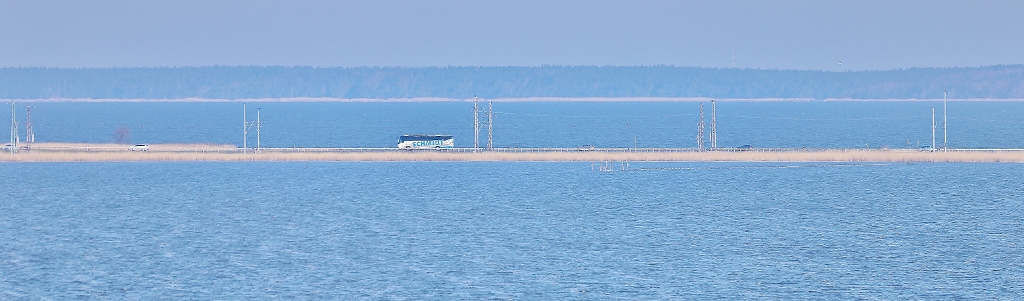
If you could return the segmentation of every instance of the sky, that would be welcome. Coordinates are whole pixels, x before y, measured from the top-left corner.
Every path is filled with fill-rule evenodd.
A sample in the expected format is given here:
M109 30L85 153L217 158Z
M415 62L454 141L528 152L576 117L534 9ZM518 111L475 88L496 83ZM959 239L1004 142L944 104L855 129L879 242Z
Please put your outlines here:
M312 66L320 67L411 66L669 65L702 67L823 70L882 70L921 67L965 67L1024 63L1024 1L949 1L945 0L853 1L464 1L264 1L202 0L92 1L0 0L0 67L154 67L239 65Z

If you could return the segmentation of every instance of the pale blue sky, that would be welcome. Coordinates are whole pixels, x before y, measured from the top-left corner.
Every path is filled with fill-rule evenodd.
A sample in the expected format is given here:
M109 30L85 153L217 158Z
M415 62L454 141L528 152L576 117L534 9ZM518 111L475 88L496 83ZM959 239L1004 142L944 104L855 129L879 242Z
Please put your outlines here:
M720 67L760 68L850 70L1024 64L1024 1L520 1L33 1L1 0L0 5L0 66L99 67L243 65L363 66L458 66L615 65L663 65Z

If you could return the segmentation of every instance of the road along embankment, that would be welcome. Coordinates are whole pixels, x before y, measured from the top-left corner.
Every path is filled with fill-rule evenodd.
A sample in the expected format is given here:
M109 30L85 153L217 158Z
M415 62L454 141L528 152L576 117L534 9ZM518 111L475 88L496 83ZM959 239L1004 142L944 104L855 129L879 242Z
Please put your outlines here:
M961 150L939 151L843 149L812 150L796 149L769 149L698 151L689 149L497 149L490 151L468 149L403 151L392 149L306 148L263 149L258 152L250 150L244 151L230 146L208 145L151 145L147 151L129 151L128 147L115 145L93 146L58 146L49 145L20 150L16 153L0 153L0 161L7 162L127 162L160 161L222 161L227 162L266 161L450 161L569 162L573 161L590 162L619 161L732 162L1020 162L1024 163L1024 150Z

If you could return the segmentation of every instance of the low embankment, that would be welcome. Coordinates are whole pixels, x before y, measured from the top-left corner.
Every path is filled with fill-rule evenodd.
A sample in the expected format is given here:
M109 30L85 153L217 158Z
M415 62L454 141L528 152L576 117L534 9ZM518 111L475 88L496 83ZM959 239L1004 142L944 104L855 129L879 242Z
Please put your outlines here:
M497 149L490 151L467 149L406 151L394 149L344 148L281 148L263 149L255 153L251 150L244 151L229 145L150 145L146 151L130 150L128 146L116 145L53 144L34 144L31 148L20 148L17 153L0 153L0 161L9 162L120 162L143 161L582 161L586 162L625 161L727 162L1024 162L1024 150L959 150L937 151L900 150L836 149L770 149L698 151L691 149L577 149L531 148Z

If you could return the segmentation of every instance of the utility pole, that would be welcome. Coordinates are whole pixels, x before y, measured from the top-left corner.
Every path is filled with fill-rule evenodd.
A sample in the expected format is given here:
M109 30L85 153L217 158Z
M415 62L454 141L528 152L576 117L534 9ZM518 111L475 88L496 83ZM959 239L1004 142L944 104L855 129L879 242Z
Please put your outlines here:
M947 100L946 101L947 96L947 92L948 91L944 90L943 111L943 139L944 137L943 150L944 152L948 151L947 128L947 104L946 106Z
M715 100L711 100L712 109L711 116L710 140L711 146L711 150L717 149L717 144L716 121L716 105Z
M478 97L474 96L473 118L474 126L474 145L473 143L474 153L479 147L479 130L480 132L479 116Z
M697 147L698 151L704 151L704 126L705 128L704 120L703 101L700 104L700 109L698 127L698 133L696 138L697 142Z
M930 148L933 152L936 148L935 144L936 142L936 126L935 113L935 109L936 108L932 107L932 140Z
M488 101L489 108L487 114L488 118L488 138L487 147L488 151L493 151L493 143L492 145L493 131L492 129L493 125L493 103L492 101Z

